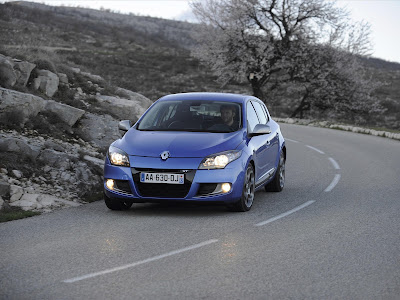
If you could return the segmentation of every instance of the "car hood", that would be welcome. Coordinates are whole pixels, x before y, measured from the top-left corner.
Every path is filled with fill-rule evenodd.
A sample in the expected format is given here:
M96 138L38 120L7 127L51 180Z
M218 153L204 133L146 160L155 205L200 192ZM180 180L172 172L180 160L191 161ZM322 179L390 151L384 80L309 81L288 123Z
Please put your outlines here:
M236 149L243 139L243 131L239 131L230 133L187 132L171 131L140 131L133 128L127 132L123 138L112 144L114 146L124 151L129 155L138 156L155 157L159 157L163 151L170 151L170 157L204 157L219 152Z

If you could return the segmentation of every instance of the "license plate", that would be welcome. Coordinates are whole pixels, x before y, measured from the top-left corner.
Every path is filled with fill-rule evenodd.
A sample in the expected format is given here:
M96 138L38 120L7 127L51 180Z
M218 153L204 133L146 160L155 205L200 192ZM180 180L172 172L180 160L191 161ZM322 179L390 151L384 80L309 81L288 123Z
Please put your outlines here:
M140 182L143 183L158 183L177 184L184 184L184 174L179 174L159 173L140 173Z

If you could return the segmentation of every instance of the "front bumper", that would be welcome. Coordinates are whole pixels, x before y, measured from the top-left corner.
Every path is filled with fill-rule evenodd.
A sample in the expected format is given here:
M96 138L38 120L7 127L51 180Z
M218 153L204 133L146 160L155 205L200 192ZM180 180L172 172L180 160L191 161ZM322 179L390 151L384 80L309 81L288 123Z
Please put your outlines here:
M159 158L130 156L131 167L122 167L111 165L107 157L104 166L104 191L107 197L132 202L166 202L171 201L228 203L232 203L238 201L242 194L245 166L240 158L230 163L224 169L208 170L199 170L197 169L203 158L169 158L166 162ZM140 172L177 173L181 173L185 174L185 185L158 184L140 183L139 177ZM215 193L215 194L204 192L213 184L226 183L230 183L232 187L228 193ZM106 187L106 179L112 179L123 182L125 186L129 186L129 189L118 190L111 190Z

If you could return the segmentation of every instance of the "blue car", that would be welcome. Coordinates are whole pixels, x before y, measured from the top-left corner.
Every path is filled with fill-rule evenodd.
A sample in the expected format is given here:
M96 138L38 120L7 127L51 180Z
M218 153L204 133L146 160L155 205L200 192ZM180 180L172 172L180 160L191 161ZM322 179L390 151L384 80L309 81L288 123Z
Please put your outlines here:
M164 96L153 104L133 126L127 120L119 122L119 129L124 133L123 137L110 145L105 161L104 170L104 201L110 210L125 210L130 208L132 203L181 201L195 203L221 203L236 211L247 211L251 209L254 199L256 190L264 188L268 191L281 192L284 186L285 176L286 147L279 125L272 120L266 107L262 101L252 96L221 93L184 93Z

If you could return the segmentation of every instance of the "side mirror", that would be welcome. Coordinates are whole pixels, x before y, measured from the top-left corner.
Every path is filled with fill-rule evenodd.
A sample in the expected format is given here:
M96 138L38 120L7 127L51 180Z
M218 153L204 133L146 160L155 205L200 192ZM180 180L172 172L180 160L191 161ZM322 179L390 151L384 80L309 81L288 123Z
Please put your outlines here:
M119 122L118 127L119 131L122 136L132 127L131 121L129 120L123 120Z
M250 136L251 137L260 135L269 134L271 133L271 127L265 124L257 124L252 132L249 134Z

